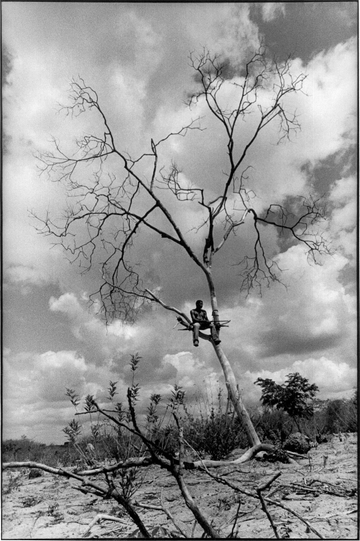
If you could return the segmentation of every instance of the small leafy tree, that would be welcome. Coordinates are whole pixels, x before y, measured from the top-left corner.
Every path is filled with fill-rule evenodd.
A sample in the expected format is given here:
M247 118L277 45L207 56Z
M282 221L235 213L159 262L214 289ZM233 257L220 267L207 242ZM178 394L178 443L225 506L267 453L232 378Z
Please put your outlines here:
M278 409L284 410L294 421L301 433L300 419L308 419L312 417L314 413L313 405L311 401L319 390L316 384L310 384L309 381L298 373L292 373L287 376L285 384L279 384L268 378L258 378L255 383L262 388L262 395L260 399L263 405Z

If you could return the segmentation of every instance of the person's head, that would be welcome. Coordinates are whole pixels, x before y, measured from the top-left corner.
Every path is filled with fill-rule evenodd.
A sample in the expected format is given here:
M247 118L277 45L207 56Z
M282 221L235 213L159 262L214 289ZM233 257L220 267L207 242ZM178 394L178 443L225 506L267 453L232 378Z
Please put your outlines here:
M201 300L197 300L196 303L196 308L201 309L203 306L203 301Z

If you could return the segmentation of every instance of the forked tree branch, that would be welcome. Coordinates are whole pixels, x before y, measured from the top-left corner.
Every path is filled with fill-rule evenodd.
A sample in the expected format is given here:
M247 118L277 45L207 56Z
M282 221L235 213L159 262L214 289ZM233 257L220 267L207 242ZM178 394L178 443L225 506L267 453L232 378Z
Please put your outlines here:
M304 246L309 260L316 264L321 256L331 254L329 243L324 234L319 229L318 224L326 219L326 209L319 206L319 200L308 200L302 198L303 202L302 206L303 210L299 209L297 215L291 213L281 205L271 205L261 217L251 207L247 211L253 215L255 234L254 253L253 257L245 256L239 264L243 267L242 275L243 279L241 289L249 293L251 289L258 288L260 293L264 282L268 287L273 280L282 283L280 277L281 271L276 258L271 258L267 256L259 225L275 227L281 235L288 234L287 242Z
M226 203L229 189L239 168L244 161L249 150L257 139L260 133L265 127L276 119L279 119L280 142L283 138L290 138L291 133L300 130L300 125L295 113L288 113L283 104L284 98L288 95L302 91L306 76L301 74L294 78L291 74L291 60L289 59L282 63L267 60L265 47L261 47L246 64L244 72L233 85L239 89L239 95L238 102L227 110L220 104L219 93L227 80L226 76L225 65L218 55L212 55L206 50L198 57L190 56L190 64L197 74L200 85L200 89L193 92L189 98L189 105L195 103L204 98L211 112L223 126L228 140L228 148L229 168L224 185L221 198L221 203L214 212L214 218L222 212ZM259 118L248 141L244 146L239 148L235 139L235 131L239 120L244 119L257 104ZM263 107L259 101L259 92L272 92L272 101L267 107Z

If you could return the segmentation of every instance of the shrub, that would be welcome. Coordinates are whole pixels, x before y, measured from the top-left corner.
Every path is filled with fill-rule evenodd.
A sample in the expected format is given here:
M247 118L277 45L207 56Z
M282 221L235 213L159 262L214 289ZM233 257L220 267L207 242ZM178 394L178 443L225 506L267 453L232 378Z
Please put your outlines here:
M292 428L292 422L288 414L282 410L274 410L268 407L264 407L262 411L257 413L256 417L254 419L254 425L258 433L260 438L264 443L269 442L267 443L282 444L287 439L291 432Z
M356 404L353 399L351 400L338 399L338 400L329 401L325 410L325 429L327 433L357 431L357 409Z
M193 427L189 426L190 432L189 437L192 441L193 447L204 454L210 455L210 459L217 460L224 458L235 448L243 446L247 444L247 438L238 418L233 418L228 414L217 411L212 407L208 418L203 418L195 422Z

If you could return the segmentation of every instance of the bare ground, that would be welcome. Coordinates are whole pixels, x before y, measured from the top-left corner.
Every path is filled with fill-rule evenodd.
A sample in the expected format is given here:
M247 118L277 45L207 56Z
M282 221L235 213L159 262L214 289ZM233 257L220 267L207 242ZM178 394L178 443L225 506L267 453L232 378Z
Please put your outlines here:
M213 474L219 475L236 485L251 492L278 471L282 474L263 494L297 512L308 524L282 508L268 503L268 509L281 538L310 539L320 538L309 528L310 524L324 539L358 539L357 494L357 434L352 434L340 441L338 437L310 451L306 458L300 459L297 466L255 460L236 467L226 466L211 470ZM129 538L136 528L122 509L112 500L100 500L96 496L75 491L76 481L71 481L43 472L40 478L29 479L29 470L5 470L3 476L2 525L2 539L38 539ZM258 500L238 493L210 478L204 471L185 471L184 475L192 496L223 537L229 536L246 539L266 539L275 538L275 534ZM169 474L157 467L153 466L139 473L144 477L133 499L142 505L160 507L161 501L171 513L182 530L191 538L201 538L202 532L199 526L193 529L194 520L192 515L180 498L177 486ZM161 526L175 534L176 528L162 511L141 507L136 508L150 532L156 526ZM103 520L94 524L88 532L88 527L98 514L112 515L119 518L121 522ZM238 509L238 522L233 530L233 522Z

